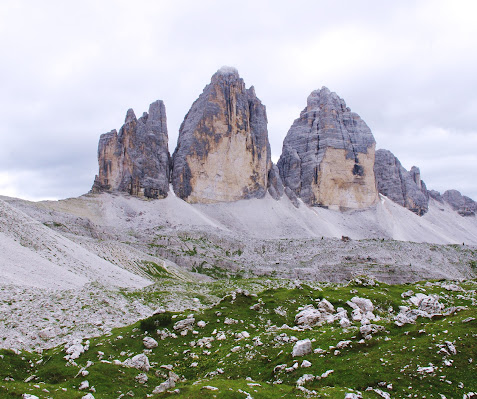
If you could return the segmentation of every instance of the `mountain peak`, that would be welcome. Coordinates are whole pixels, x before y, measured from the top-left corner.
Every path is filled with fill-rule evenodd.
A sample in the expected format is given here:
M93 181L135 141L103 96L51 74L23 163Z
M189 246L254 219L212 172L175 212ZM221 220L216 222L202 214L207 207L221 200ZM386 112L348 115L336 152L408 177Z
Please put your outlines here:
M239 75L238 71L235 67L227 66L222 66L216 73L223 75L234 75L238 77Z
M370 129L357 114L351 113L345 102L335 93L324 87L314 91L308 96L306 107L290 128L284 141L282 154L278 162L278 166L284 185L307 204L313 206L323 206L342 209L358 209L373 205L378 200L373 169L375 141Z
M165 108L163 102L159 100L150 105L149 114L145 113L138 121L133 110L129 109L126 115L125 122L118 134L114 131L101 136L98 146L98 156L99 172L94 182L91 192L110 192L119 191L142 197L153 198L162 198L167 196L169 179L170 157L168 150L168 141Z
M211 82L191 107L181 126L176 150L173 156L172 182L176 195L189 202L227 202L247 198L262 197L266 194L268 173L271 167L270 155L270 146L268 140L267 121L265 107L256 96L254 90L245 90L245 84L235 68L223 67L212 76Z
M131 108L127 110L125 121L126 124L137 120L136 116L133 109Z

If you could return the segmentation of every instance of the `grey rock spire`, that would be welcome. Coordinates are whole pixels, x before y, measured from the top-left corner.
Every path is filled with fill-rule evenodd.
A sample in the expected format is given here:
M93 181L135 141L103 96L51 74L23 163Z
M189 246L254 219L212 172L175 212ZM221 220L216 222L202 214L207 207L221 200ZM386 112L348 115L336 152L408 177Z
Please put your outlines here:
M429 195L423 181L421 180L419 168L413 166L409 172L403 167L398 159L389 150L379 149L376 153L375 168L374 166L378 190L382 194L386 196L393 201L405 207L420 216L424 215L428 210Z
M377 200L377 193L373 168L375 141L370 129L360 117L349 109L343 99L325 87L320 90L313 91L307 99L307 106L293 123L284 141L282 154L277 164L285 187L307 204L313 206L323 206L342 209L354 209L372 206Z
M177 146L173 156L172 184L176 195L191 203L227 202L250 198L260 198L264 196L268 187L268 175L271 168L271 153L268 138L266 108L256 96L254 88L246 89L245 84L235 68L223 67L212 76L211 83L206 86L187 114L180 128Z
M114 130L101 136L99 141L98 150L99 173L96 177L91 192L114 191L126 192L135 196L151 198L163 198L167 196L169 186L170 164L170 157L168 149L168 137L166 113L164 103L160 99L150 105L148 113L137 119L132 109L128 109L124 124L118 133Z

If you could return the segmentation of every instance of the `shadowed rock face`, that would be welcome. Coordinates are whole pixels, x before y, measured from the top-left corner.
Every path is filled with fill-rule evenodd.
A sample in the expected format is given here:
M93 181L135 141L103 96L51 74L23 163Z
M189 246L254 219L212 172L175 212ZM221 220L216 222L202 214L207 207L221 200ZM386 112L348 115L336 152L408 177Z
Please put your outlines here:
M223 67L213 75L210 83L189 110L180 128L177 147L173 155L172 185L177 196L191 203L203 203L226 202L250 198L261 198L266 194L268 174L271 167L271 153L268 138L266 110L255 94L254 88L246 89L244 82L234 68Z
M420 178L420 173L419 168L413 166L409 172L403 167L398 159L389 150L379 149L376 153L374 170L375 172L378 191L393 201L410 210L420 216L424 215L428 210L429 195L424 182Z
M268 191L272 197L276 200L280 199L283 196L284 192L284 187L282 181L280 177L279 172L277 165L273 164L269 171L268 178Z
M446 202L451 205L452 208L456 211L462 216L474 216L477 211L477 203L470 198L462 195L459 191L455 190L448 190L444 192L441 198Z
M444 201L440 193L441 192L439 192L435 190L428 190L429 197L432 198L441 203L445 202Z
M324 87L320 90L313 91L307 99L307 106L293 123L284 141L282 153L278 165L280 175L289 197L295 195L311 206L323 206L342 209L355 209L368 207L378 200L373 167L374 163L375 141L369 128L357 114L352 112L338 95Z
M158 100L150 105L148 113L144 113L142 117L137 119L132 109L128 110L124 124L118 133L114 130L101 136L99 141L98 152L99 174L95 177L92 192L115 191L126 192L135 196L151 198L163 198L167 196L169 186L170 164L170 156L168 150L168 137L165 107L162 101Z

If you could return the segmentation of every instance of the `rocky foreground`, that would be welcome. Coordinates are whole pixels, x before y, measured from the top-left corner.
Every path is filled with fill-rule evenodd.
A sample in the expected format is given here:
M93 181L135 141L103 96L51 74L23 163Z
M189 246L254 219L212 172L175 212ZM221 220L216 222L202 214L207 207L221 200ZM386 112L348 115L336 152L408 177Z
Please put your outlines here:
M208 306L204 296L193 289L188 292L193 298L188 309L176 312L160 308L150 317L126 327L104 330L102 336L78 335L49 350L39 350L35 353L0 350L0 393L1 397L94 399L131 397L230 398L316 397L345 398L474 398L477 387L475 379L477 310L476 284L474 280L460 283L443 281L391 286L363 277L341 285L265 279L237 280L233 283L203 283L203 288L218 298ZM154 288L125 294L144 304L160 304L167 279L162 279ZM44 343L55 334L45 331L36 338Z
M296 207L287 197L277 201L271 197L220 204L189 204L174 196L151 201L121 195L101 194L54 202L33 203L7 197L0 201L0 238L3 279L0 288L0 396L54 398L185 397L271 398L276 397L388 398L405 397L470 398L475 390L475 279L477 255L477 235L472 216L464 218L445 203L432 199L427 213L420 217L382 196L374 208L352 212L340 212L322 208ZM457 230L447 220L461 220ZM420 243L395 240L414 237Z

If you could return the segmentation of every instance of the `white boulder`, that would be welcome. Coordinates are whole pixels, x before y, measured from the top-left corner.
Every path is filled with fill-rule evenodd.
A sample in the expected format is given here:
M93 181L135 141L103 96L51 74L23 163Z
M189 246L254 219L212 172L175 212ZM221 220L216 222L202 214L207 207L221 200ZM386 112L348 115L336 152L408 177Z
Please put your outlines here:
M353 321L361 321L362 319L362 313L360 309L358 308L354 308L351 314L351 316Z
M296 383L297 386L302 386L306 384L307 383L312 382L315 378L315 376L311 374L305 374L299 378Z
M335 311L334 307L328 300L324 299L323 299L319 302L318 306L318 310L319 309L326 313L334 313Z
M148 357L144 354L139 354L137 355L124 361L124 366L132 368L135 368L139 370L147 372L150 368L150 365Z
M158 342L154 339L151 337L146 337L143 339L143 343L145 347L145 348L150 349L154 348L158 346Z
M445 306L438 301L438 297L431 295L422 299L419 304L419 310L423 311L431 315L441 314Z
M148 376L144 373L139 373L135 378L138 383L143 384L147 383L148 379Z
M371 300L364 298L357 297L353 297L350 301L347 302L349 306L350 306L354 309L358 308L360 309L362 313L371 312L374 310L374 307L371 301Z
M446 344L448 348L450 353L454 355L457 354L456 348L455 347L453 343L449 341L445 341L445 345Z
M312 305L306 305L295 317L295 324L302 327L313 327L322 323L323 319L322 313Z
M349 319L347 318L341 318L339 322L340 326L343 328L347 328L351 326L351 323Z
M425 317L430 318L436 315L442 314L444 309L444 305L439 302L437 296L433 295L427 295L419 293L409 298L409 301L418 308L416 309L411 309L406 306L399 306L400 312L395 317L395 325L400 326L411 323L415 323L418 317Z
M193 327L195 323L195 318L193 317L188 317L188 318L181 320L177 321L173 326L174 330L178 331L182 331L191 330Z
M367 324L360 327L360 331L361 335L367 339L368 339L372 338L372 334L378 333L377 332L385 330L385 327L380 325L372 324Z
M68 354L64 357L68 360L73 360L77 359L80 355L84 353L87 347L82 345L82 341L78 339L79 340L74 340L70 342L65 345L65 353Z
M336 346L337 349L342 349L348 346L353 342L349 340L343 340L345 341L340 341Z
M152 393L155 394L166 392L166 391L175 387L175 382L170 378L169 378L164 382L160 384L161 385L155 387Z
M309 354L312 353L312 345L310 339L303 339L305 340L300 340L296 342L293 348L292 355L294 357L304 356Z
M335 371L333 370L327 370L327 371L321 374L321 378L326 378Z
M422 293L417 293L409 298L409 300L413 305L418 306L423 299L427 297L428 296Z

